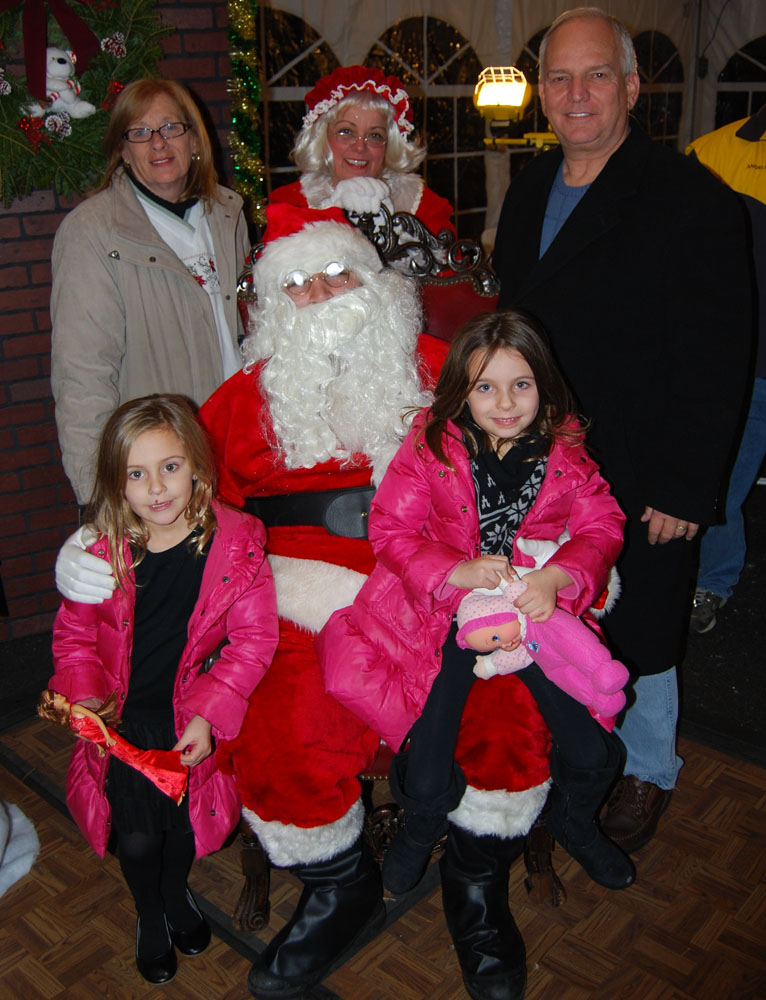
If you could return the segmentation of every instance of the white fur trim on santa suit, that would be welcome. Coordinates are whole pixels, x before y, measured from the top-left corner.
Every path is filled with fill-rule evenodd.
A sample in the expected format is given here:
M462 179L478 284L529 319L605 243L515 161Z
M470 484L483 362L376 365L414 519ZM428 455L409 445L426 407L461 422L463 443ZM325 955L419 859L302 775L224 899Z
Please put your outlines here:
M279 616L315 633L319 632L334 612L352 604L367 577L363 574L348 568L321 561L274 555L269 555L268 559L273 574Z
M273 865L277 867L288 867L330 860L351 846L361 834L364 818L364 811L360 798L345 814L333 823L307 828L271 821L265 821L247 807L243 807L242 814L259 839Z
M447 816L455 825L478 836L491 835L507 838L526 836L546 802L551 779L541 784L519 792L510 792L503 790L481 790L468 785L459 806Z
M351 226L340 222L324 221L308 224L299 232L281 237L267 244L253 267L254 286L259 299L280 289L288 273L296 269L312 274L322 271L328 263L335 261L342 263L359 276L363 284L383 269L383 263L372 243L360 232Z

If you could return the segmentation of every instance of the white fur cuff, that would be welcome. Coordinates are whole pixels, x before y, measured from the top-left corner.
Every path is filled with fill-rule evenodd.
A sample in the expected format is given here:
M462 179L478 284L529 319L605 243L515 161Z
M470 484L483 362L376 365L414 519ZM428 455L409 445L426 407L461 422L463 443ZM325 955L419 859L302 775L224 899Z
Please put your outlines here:
M297 865L314 863L331 859L350 847L361 834L364 816L361 800L357 800L347 813L332 823L316 827L304 828L275 821L264 821L256 813L243 806L242 814L261 842L272 864L278 867L289 867Z
M449 814L449 819L457 826L478 836L493 835L508 838L527 835L546 802L550 780L546 780L542 784L520 792L508 792L504 790L480 790L469 785L458 807Z

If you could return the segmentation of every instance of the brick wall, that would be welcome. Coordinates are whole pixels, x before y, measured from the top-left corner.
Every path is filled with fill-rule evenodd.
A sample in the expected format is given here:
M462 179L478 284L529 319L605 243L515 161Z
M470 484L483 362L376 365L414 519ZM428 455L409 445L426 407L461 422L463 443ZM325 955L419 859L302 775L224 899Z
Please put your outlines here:
M9 615L0 619L0 641L46 630L60 601L53 584L53 567L59 546L78 523L74 496L61 467L49 380L50 336L50 256L53 237L64 214L78 202L61 200L51 191L38 191L0 211L0 422L0 569ZM230 118L227 83L229 73L228 4L215 0L159 3L157 8L163 20L177 29L162 42L165 56L159 68L162 75L184 82L201 102L224 150ZM230 177L230 163L224 154L222 159L223 181Z

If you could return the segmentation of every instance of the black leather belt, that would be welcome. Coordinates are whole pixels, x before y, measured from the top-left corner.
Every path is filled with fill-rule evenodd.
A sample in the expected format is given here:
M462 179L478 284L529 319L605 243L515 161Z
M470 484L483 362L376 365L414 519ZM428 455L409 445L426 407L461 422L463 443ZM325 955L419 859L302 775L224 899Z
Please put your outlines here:
M245 510L259 517L268 527L297 525L318 526L325 528L330 534L352 538L366 538L370 503L375 491L373 486L365 487L355 487L339 490L318 491L266 497L250 497L245 500Z

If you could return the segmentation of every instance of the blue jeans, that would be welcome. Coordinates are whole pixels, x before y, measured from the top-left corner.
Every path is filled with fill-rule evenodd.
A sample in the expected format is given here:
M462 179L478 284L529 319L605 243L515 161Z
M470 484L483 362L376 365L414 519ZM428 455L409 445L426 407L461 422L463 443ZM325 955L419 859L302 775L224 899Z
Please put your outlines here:
M741 508L755 480L766 452L766 378L756 378L748 415L738 453L730 478L725 510L725 524L710 526L703 535L700 550L700 560L696 588L707 590L725 599L731 597L745 563L746 545L744 520Z
M621 725L615 727L614 732L619 735L627 750L627 758L623 774L632 775L643 781L649 781L663 789L671 789L675 787L677 776L684 762L676 753L676 731L678 716L678 694L676 668L672 667L665 672L639 677L632 685L635 701L629 705Z

